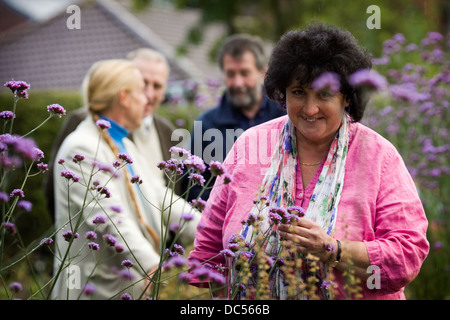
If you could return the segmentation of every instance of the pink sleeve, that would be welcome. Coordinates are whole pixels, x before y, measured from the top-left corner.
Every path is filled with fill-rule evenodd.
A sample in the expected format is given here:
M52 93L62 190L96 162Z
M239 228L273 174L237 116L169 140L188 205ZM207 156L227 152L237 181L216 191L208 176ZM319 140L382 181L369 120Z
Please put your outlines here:
M205 208L202 213L201 219L198 225L195 236L194 244L194 248L189 255L189 262L191 266L198 262L207 262L212 265L226 264L222 255L218 255L223 248L223 235L224 223L228 205L229 184L223 184L223 175L217 178ZM231 175L232 167L224 165L225 170ZM197 285L202 281L192 280L190 284Z
M371 265L375 265L380 268L381 282L381 290L385 293L390 293L398 291L414 279L419 272L422 264L428 254L429 244L426 238L426 233L428 222L414 184L400 155L395 150L387 160L383 169L381 177L381 184L377 200L377 211L375 217L375 239L371 241L365 241Z

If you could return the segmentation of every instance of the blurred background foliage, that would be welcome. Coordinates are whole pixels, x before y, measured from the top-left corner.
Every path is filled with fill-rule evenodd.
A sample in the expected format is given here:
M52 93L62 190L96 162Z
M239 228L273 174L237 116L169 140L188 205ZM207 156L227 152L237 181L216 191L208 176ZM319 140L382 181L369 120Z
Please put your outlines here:
M448 30L450 12L448 0L360 0L356 1L340 0L250 0L167 0L163 2L172 2L178 9L189 8L196 8L201 10L203 19L187 33L186 41L180 48L181 53L186 51L190 46L195 45L202 41L202 31L205 25L215 23L221 23L226 26L228 34L241 33L248 33L257 35L268 41L275 43L289 30L303 28L314 21L337 25L350 31L370 51L376 55L381 53L380 43L398 33L402 33L412 42L416 42L423 38L428 30L436 31L446 34ZM371 4L380 7L380 29L368 29L366 23L371 14L367 9ZM156 0L131 0L135 10L141 10ZM222 39L217 39L217 44L211 48L211 57L215 62L215 53L218 45Z

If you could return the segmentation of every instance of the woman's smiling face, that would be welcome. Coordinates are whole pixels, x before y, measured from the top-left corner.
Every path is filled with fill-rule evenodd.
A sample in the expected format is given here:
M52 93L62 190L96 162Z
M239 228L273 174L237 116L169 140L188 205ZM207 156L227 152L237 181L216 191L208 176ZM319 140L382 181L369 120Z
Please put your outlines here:
M345 107L349 105L344 96L341 92L333 92L327 89L319 90L315 90L299 85L298 81L294 80L290 84L286 89L286 107L289 118L296 128L296 135L298 140L316 144L331 142L340 127Z

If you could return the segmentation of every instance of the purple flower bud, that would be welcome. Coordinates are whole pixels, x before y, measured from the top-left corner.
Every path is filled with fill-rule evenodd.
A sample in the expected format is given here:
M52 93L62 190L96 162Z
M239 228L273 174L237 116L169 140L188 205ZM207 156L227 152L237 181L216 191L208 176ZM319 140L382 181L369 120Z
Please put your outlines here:
M18 200L17 207L21 209L22 209L27 212L30 212L32 208L32 203L30 201L24 200L20 200L19 202Z
M8 202L9 198L10 198L7 193L3 192L0 192L0 201L5 203Z
M88 245L88 248L94 251L98 251L100 248L99 244L98 244L94 242L90 242L86 245Z
M107 219L105 216L99 215L94 218L92 222L95 224L102 224L106 223Z
M203 186L205 182L205 181L204 177L200 174L196 173L191 173L188 177L188 179L192 180L194 184L194 185L198 185Z
M130 156L124 153L119 153L117 156L119 159L127 163L132 164L133 162L133 161Z
M123 266L127 268L130 268L134 266L134 264L131 260L127 259L126 259L122 261L121 264Z
M37 164L37 168L38 168L40 172L44 172L48 171L48 165L42 162Z
M73 231L69 230L67 231L62 233L62 235L66 241L70 241L73 237L73 239L77 239L79 236L79 234L77 233L73 234Z
M222 255L226 258L228 257L230 258L234 258L235 256L234 252L229 249L223 249L225 250L221 250L220 253Z
M110 122L106 120L101 119L96 121L96 125L101 129L104 130L102 129L107 129L111 128L111 126Z
M311 86L313 90L319 91L327 89L334 93L338 93L340 90L340 77L338 74L331 72L325 72L313 81Z
M141 180L139 175L134 175L136 176L131 177L131 179L130 179L132 184L136 183L137 184L142 184L143 181Z
M206 201L202 199L195 199L190 202L190 203L192 207L198 209L199 211L203 211L205 209L206 205Z
M75 181L73 182L78 182L80 179L77 175L72 172L68 170L64 170L60 172L61 176L65 178L70 181L71 180Z
M96 291L96 287L95 285L91 283L87 283L83 290L83 294L87 296L89 296L93 295Z
M187 168L191 168L195 171L196 171L200 173L204 172L206 170L206 166L203 160L199 157L195 155L191 155L186 159L184 160L184 164Z
M186 221L190 221L194 219L194 214L190 212L184 212L186 213L182 213L181 218L182 219Z
M109 245L111 246L115 246L117 241L114 236L113 236L110 234L105 234L103 237L104 241Z
M115 243L114 248L117 253L120 253L124 251L124 247L122 245L116 244Z
M120 299L123 300L132 300L132 296L130 294L126 293L125 293L121 295Z
M20 189L15 189L11 192L10 197L12 198L18 196L16 197L20 197L23 198L24 196L24 194L22 190Z
M0 225L6 229L6 231L13 235L15 235L17 231L16 230L15 224L11 222L4 222Z
M27 99L28 98L28 94L27 90L30 89L30 85L27 83L23 81L15 81L13 78L12 80L5 83L4 86L11 89L11 90L14 94L15 97L23 98Z
M373 70L367 69L363 69L358 71L349 76L349 82L351 86L358 87L367 87L371 89L380 90L386 88L388 84L384 76L381 75L377 72Z
M85 235L85 238L91 240L96 240L97 238L97 234L93 231L87 231Z
M78 154L78 153L74 155L72 159L72 160L74 163L78 163L84 160L85 158L85 156L81 154Z
M40 244L43 245L49 246L50 245L53 243L53 239L51 238L45 238L41 240Z
M0 118L7 121L8 120L15 119L15 117L16 117L14 113L10 111L4 111L0 112Z
M22 291L23 289L22 285L18 282L14 282L12 283L11 283L9 287L12 292L17 293Z
M209 169L212 175L215 176L219 176L225 173L225 170L220 162L216 161L211 161L209 167Z

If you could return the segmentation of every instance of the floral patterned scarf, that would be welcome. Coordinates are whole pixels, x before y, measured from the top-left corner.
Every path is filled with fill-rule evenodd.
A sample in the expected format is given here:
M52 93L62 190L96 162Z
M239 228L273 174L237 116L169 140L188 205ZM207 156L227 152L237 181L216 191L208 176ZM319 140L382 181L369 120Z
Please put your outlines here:
M270 208L277 207L286 209L295 205L296 189L296 175L297 155L295 128L289 118L283 127L279 140L272 155L271 164L266 173L261 186L259 198L265 198L271 205L263 207L255 205L252 209L250 216L256 216L260 218L261 223L257 232L267 234L273 223L270 217ZM308 207L305 213L306 218L319 224L329 235L334 229L337 214L337 210L343 187L346 160L349 138L349 115L344 114L341 125L332 143L318 180L316 184ZM265 253L270 256L276 256L279 251L280 237L274 229L265 245ZM244 224L240 236L251 245L257 237L252 224ZM278 292L274 295L280 299L288 298L283 279L278 272L276 288ZM233 281L237 281L235 268L233 266L231 276Z

